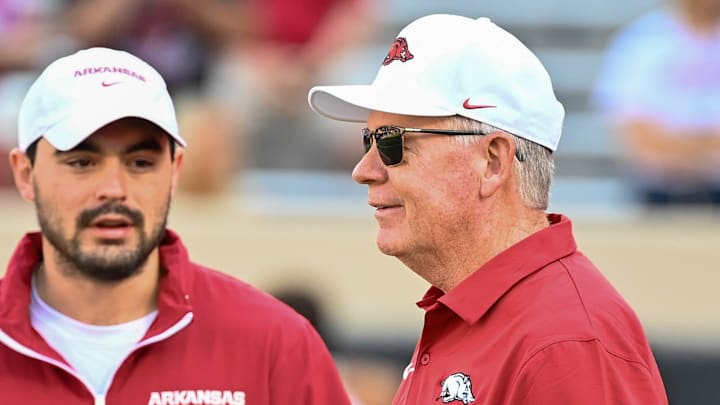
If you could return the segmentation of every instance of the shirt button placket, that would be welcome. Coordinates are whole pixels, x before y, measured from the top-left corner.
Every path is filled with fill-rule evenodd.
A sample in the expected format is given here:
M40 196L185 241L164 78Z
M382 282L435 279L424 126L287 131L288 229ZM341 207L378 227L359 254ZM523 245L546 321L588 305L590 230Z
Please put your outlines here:
M426 353L423 354L420 359L420 364L424 366L429 364L430 360L430 354L426 352Z

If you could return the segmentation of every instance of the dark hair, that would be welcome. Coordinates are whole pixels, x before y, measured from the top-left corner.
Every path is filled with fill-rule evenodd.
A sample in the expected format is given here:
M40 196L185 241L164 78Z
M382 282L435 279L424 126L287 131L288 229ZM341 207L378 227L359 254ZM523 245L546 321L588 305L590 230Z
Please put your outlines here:
M39 139L29 145L25 152L26 156L30 159L32 165L34 166L37 150L37 146ZM169 140L170 146L170 153L171 161L174 161L175 154L176 148L176 141L169 135L167 135Z
M28 146L25 153L31 161L31 165L35 166L34 165L37 150L37 146L39 139Z

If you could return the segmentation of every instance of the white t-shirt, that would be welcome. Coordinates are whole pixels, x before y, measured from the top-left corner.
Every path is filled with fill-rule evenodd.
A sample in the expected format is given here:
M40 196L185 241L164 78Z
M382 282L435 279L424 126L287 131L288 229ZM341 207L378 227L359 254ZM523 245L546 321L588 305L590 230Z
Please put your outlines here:
M122 362L145 334L157 315L157 310L139 319L121 324L106 326L99 326L82 323L64 315L51 307L41 299L37 292L33 278L30 311L32 325L45 340L90 384L96 395L102 395L106 394L110 380Z
M621 121L630 118L650 119L670 129L705 130L720 130L720 24L710 33L702 36L690 30L684 22L680 20L679 12L672 9L660 9L641 17L624 28L614 39L609 48L597 82L594 97L595 104L613 119Z

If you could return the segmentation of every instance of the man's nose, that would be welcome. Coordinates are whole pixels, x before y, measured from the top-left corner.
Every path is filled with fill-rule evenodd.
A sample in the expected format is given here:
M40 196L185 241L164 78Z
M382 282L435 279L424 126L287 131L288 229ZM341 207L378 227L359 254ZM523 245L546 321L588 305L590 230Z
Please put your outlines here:
M367 151L353 169L352 176L353 180L360 184L368 184L380 182L384 182L387 178L387 169L381 160L375 143L373 143L372 147Z
M127 195L127 187L128 175L124 165L120 162L114 159L103 163L98 180L97 189L97 196L98 200L105 201L109 200L114 201L124 201Z

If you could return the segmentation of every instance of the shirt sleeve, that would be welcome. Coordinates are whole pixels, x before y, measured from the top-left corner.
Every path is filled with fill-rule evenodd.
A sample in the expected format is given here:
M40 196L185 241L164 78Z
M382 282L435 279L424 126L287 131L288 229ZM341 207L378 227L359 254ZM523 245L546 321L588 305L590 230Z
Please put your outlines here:
M608 405L615 404L634 405L664 405L668 403L664 387L658 374L641 361L636 361L615 353L608 352L598 340L588 341L566 341L553 344L536 353L526 362L516 378L508 404L521 404Z
M351 402L341 380L336 365L325 344L319 335L309 322L304 321L300 329L292 331L287 330L283 339L283 345L279 350L271 374L271 382L270 403L275 404L322 405L350 405Z

